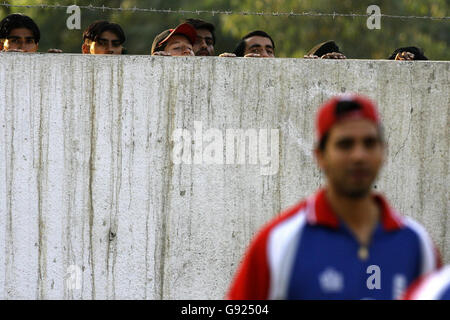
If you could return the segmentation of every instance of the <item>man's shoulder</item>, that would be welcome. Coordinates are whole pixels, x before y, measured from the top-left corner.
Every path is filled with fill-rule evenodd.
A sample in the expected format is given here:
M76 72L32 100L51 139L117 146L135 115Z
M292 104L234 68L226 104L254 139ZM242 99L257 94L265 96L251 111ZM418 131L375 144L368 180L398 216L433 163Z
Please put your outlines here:
M418 236L420 238L429 238L429 235L426 229L420 222L413 218L409 216L402 216L403 228L405 230L407 230Z
M426 229L419 221L412 217L399 212L393 209L391 209L394 213L390 216L394 216L396 221L397 221L399 226L397 230L403 234L407 234L411 237L416 239L420 242L427 242L431 241L429 234Z
M305 215L307 206L308 203L306 199L304 199L292 206L282 211L265 226L268 230L271 230L281 225L282 224L289 223L293 218L298 216L301 215Z
M403 230L412 234L415 238L422 254L423 263L422 266L422 273L430 272L442 266L442 261L440 253L429 233L423 225L414 219L406 215L403 219L404 223Z
M273 218L264 225L260 230L256 238L258 240L265 240L276 230L281 226L285 226L291 224L297 224L296 221L302 216L306 216L307 201L305 198L297 203L280 212L277 216Z

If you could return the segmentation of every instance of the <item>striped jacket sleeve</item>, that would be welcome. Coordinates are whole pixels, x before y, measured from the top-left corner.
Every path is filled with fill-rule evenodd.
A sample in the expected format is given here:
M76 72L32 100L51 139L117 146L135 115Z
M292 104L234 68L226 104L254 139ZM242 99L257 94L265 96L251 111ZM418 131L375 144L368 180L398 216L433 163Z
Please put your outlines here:
M259 233L250 245L239 267L226 298L234 300L263 300L268 298L270 278L269 268L267 254L267 247L268 232L267 228Z
M305 205L304 201L281 213L281 214L266 225L256 236L251 243L240 264L227 294L225 298L233 300L265 300L270 298L271 275L270 264L268 253L269 240L272 230L281 222L298 212Z
M419 276L425 275L434 271L442 267L442 262L441 257L439 251L433 242L430 236L423 226L417 222L413 219L406 217L405 220L406 225L414 231L418 237L420 245L421 257L421 265L420 272Z

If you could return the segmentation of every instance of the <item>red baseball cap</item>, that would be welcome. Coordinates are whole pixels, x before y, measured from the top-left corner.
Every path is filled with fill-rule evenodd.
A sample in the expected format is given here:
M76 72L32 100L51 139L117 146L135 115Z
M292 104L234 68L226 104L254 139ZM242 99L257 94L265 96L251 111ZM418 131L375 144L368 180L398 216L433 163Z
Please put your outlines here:
M196 29L191 25L187 23L184 23L179 25L174 29L169 29L164 31L156 36L153 41L151 53L153 54L160 47L166 42L174 35L176 34L180 34L186 36L189 40L192 45L194 45L195 41L196 41L197 35Z
M362 118L370 120L378 126L381 122L375 103L367 97L356 94L342 94L334 97L324 103L318 110L316 121L316 132L317 142L321 141L323 137L336 123L344 118ZM336 106L342 102L353 102L360 106L360 108L346 113L343 117L339 117L336 111Z

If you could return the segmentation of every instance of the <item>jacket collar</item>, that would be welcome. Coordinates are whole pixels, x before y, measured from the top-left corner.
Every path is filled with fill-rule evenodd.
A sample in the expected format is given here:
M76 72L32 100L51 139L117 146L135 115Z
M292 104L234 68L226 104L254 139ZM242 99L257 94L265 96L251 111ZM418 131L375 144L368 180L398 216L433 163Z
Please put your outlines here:
M330 204L326 196L326 189L321 189L314 195L307 199L306 212L306 218L308 223L312 225L321 225L336 229L339 228L339 221L338 217L332 209ZM402 228L403 224L402 219L398 213L392 208L390 206L384 197L380 194L374 194L373 197L379 203L381 210L381 221L383 228L387 231L393 231Z

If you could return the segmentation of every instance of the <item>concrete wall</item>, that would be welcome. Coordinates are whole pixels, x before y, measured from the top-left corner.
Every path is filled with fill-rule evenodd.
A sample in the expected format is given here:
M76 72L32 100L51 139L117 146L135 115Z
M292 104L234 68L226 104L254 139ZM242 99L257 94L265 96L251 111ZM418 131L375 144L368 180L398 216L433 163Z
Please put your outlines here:
M316 61L296 59L179 58L140 56L108 57L95 56L3 53L0 59L0 299L221 299L244 250L255 231L280 211L315 191L324 181L311 156L314 113L320 103L336 93L355 91L366 94L378 101L385 124L389 148L388 160L376 186L386 194L397 209L423 223L441 251L445 261L450 263L449 172L449 111L450 101L449 62L339 61ZM227 161L226 154L233 148L226 140L227 130L241 128L257 134L258 150L248 147L258 163ZM185 148L192 145L191 165L172 150L181 143L172 134L188 132L195 141L182 144ZM201 138L195 136L194 125L203 129L203 148L220 145L220 133L224 150L221 164L217 148L209 154L197 152ZM268 171L264 171L263 153L273 155Z

